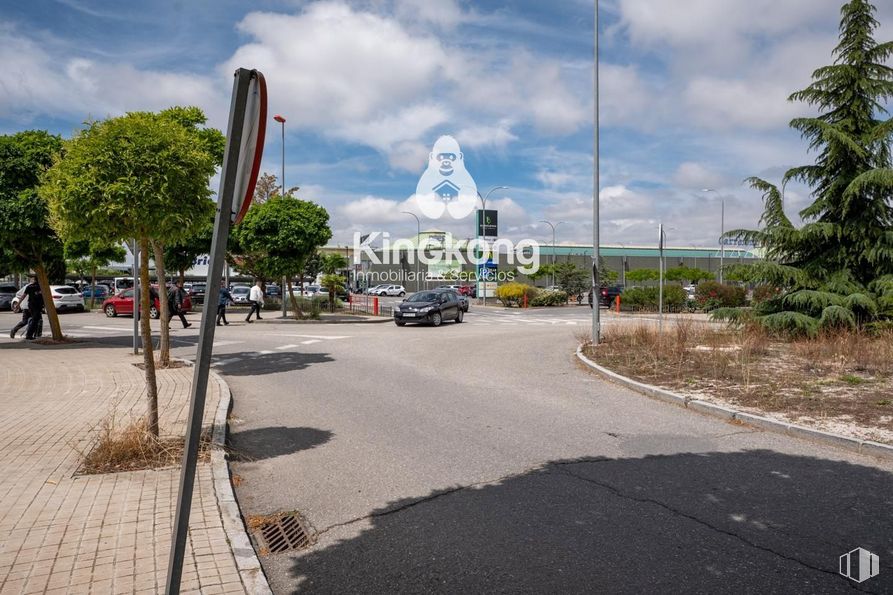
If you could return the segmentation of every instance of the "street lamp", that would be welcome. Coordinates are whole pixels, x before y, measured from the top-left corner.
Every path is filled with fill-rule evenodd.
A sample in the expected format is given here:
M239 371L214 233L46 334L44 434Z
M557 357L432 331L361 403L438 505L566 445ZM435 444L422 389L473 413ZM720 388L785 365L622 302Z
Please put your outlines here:
M599 199L600 174L599 163L599 134L600 130L599 109L599 1L595 0L594 13L594 54L593 91L594 95L593 108L593 147L594 151L593 160L593 234L592 271L592 288L593 302L591 328L592 345L597 346L600 342L600 314L598 298L600 285L599 270L600 251L599 244Z
M281 156L282 160L281 179L281 195L285 197L285 124L286 120L283 116L276 114L273 119L281 124ZM282 315L283 319L287 317L286 295L285 293L287 286L287 280L285 276L283 276L280 294L282 301ZM301 271L301 275L303 276L303 271ZM300 287L302 287L303 280Z
M494 191L501 189L508 189L508 186L495 186L488 191L483 197L478 191L477 196L481 199L482 209L477 221L479 223L482 219L486 210L486 202ZM482 305L486 306L486 281L482 282L478 278L478 285L481 289L482 297ZM479 224L476 230L476 235L480 244L481 232L481 227ZM490 270L486 268L486 261L484 264L485 270ZM478 274L480 271L480 265L478 265Z
M664 252L665 234L662 222L659 225L659 332L662 337L663 323L663 293L664 259Z
M725 245L723 236L724 234L724 198L721 197L721 232L719 241L720 241L721 252L720 257L721 257L719 275L719 281L722 285L723 281L724 248ZM717 190L712 188L706 188L701 190L708 193L711 192L715 192L718 194Z
M415 214L411 212L407 211L401 211L401 213L410 215L416 219L417 223L416 251L417 252L414 257L416 268L416 291L420 291L420 281L419 264L420 256L419 252L420 232L420 221L419 217Z
M544 220L539 221L545 223L551 227L552 231L552 255L551 259L552 269L552 274L551 276L552 280L551 285L554 286L555 284L555 271L554 267L556 260L555 245L556 247L556 235L555 230L556 226L561 224L564 222L560 221L553 225L550 221Z

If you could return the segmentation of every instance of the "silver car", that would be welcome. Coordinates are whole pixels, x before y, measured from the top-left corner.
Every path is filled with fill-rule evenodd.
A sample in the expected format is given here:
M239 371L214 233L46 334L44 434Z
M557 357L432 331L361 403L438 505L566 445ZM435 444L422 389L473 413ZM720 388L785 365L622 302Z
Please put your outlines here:
M11 284L0 284L0 310L11 309L12 307L12 301L15 297L17 292L16 286Z

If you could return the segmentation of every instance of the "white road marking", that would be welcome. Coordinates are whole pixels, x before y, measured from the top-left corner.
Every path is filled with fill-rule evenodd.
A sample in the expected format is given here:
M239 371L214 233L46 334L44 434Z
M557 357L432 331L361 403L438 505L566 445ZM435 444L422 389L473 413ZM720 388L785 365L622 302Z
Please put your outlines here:
M242 344L246 341L226 340L222 340L220 341L214 341L213 346L216 347L220 347L230 345Z
M83 326L82 329L86 329L107 331L111 331L122 332L120 331L128 332L132 332L132 329L128 327L124 328L120 327L94 326Z
M321 341L317 339L311 339L313 340L302 341L301 344L306 345L314 344L316 343L320 343Z
M293 344L287 344L289 345L284 345L274 348L278 350L282 350L291 349L296 347L299 345Z
M318 335L296 334L278 334L279 336L290 337L296 337L310 339L333 340L341 339L350 338L350 336L332 336Z
M227 358L210 363L212 367L217 366L222 366L237 362L242 361L241 358Z
M272 354L275 352L271 350L264 350L259 352L258 351L258 355L265 355Z

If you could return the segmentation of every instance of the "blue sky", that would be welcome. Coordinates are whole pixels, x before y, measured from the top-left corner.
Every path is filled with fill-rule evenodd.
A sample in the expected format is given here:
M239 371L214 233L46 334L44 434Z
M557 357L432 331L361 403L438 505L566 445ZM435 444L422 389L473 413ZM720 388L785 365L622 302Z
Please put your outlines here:
M411 198L434 141L442 134L455 135L464 150L466 165L482 192L499 184L510 188L492 193L504 236L551 241L551 229L539 220L559 221L558 242L591 242L593 2L572 0L548 3L531 0L471 2L457 0L277 1L152 1L128 3L81 0L34 0L2 5L0 56L8 69L0 86L0 133L39 127L68 136L86 119L182 104L202 106L214 126L224 128L233 71L238 65L264 71L270 92L270 113L286 116L286 183L301 186L299 196L322 203L332 215L333 243L350 242L354 232L387 231L396 236L414 234L415 220L400 211L417 211ZM715 245L720 225L720 199L726 202L726 228L756 226L761 197L740 183L755 174L778 180L784 168L808 161L803 142L786 127L790 118L810 113L808 107L786 102L788 94L806 85L813 68L829 63L836 37L840 0L603 0L600 4L600 78L602 243L653 244L662 221L673 245ZM279 176L281 148L278 125L270 119L263 169ZM423 220L422 227L446 229L462 237L472 235L472 220ZM893 40L893 5L879 3L880 41ZM786 200L791 215L808 203L808 189L788 186Z

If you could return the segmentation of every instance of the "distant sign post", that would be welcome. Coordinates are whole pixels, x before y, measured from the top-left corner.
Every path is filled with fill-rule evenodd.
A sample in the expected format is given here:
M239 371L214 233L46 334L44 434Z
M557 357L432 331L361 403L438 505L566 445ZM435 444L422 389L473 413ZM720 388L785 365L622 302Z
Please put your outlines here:
M476 212L477 216L477 234L479 237L492 238L498 237L498 212L495 210L479 210Z
M179 593L202 423L214 337L216 313L227 242L231 223L238 224L250 208L262 156L266 119L266 85L262 74L258 71L239 68L235 73L227 133L227 142L221 174L214 230L208 267L206 290L196 357L179 490L165 591L170 595Z

